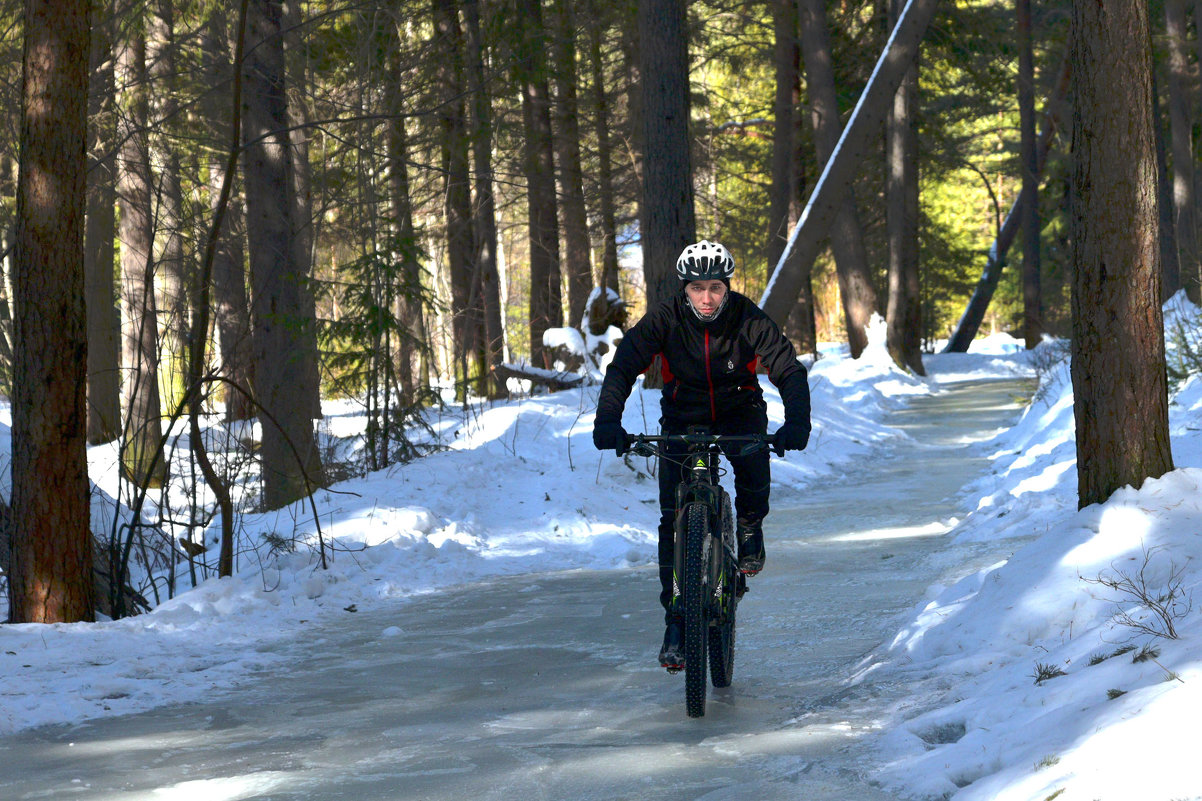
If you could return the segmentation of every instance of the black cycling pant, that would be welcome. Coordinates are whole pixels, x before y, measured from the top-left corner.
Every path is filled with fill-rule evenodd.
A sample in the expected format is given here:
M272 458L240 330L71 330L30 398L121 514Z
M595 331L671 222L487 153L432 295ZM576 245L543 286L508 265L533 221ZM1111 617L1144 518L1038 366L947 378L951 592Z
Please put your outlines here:
M665 443L658 467L660 514L658 555L661 589L660 600L665 610L666 623L679 616L679 611L671 609L674 560L674 536L676 489L682 477L683 454L688 448L681 443ZM766 448L742 457L736 452L743 446L733 446L724 450L725 460L733 470L735 491L735 514L740 521L753 524L762 521L769 511L770 479L770 454ZM749 406L745 411L724 415L722 419L708 426L709 433L731 435L765 434L767 426L766 410L757 406ZM660 422L662 434L686 434L690 424L664 417Z

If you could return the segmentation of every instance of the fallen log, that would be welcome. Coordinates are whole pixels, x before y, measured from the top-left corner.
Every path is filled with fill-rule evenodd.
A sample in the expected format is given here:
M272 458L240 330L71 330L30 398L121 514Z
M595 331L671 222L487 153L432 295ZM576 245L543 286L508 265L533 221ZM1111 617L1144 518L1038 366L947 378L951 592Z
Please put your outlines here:
M524 364L515 364L503 363L493 367L493 372L498 380L503 383L507 378L514 378L531 381L536 384L548 387L551 391L559 391L576 388L584 384L588 380L588 376L579 374L544 369Z

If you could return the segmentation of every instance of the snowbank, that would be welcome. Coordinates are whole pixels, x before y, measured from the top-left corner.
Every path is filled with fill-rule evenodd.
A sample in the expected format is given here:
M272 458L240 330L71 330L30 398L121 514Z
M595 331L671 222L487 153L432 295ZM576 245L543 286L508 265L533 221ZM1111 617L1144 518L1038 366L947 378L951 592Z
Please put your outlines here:
M961 541L1014 539L1016 551L1009 559L945 587L934 587L891 642L865 664L865 676L893 670L930 689L932 697L914 702L923 713L887 725L879 746L889 766L877 779L902 797L964 801L1047 799L1202 799L1202 782L1188 752L1194 742L1182 724L1202 716L1202 619L1191 603L1202 579L1202 385L1196 377L1184 384L1170 405L1175 472L1117 492L1106 502L1078 511L1072 394L1067 364L1048 363L1038 395L1017 425L995 439L994 474L971 487L982 500L952 534ZM1191 312L1178 297L1167 309L1170 317Z

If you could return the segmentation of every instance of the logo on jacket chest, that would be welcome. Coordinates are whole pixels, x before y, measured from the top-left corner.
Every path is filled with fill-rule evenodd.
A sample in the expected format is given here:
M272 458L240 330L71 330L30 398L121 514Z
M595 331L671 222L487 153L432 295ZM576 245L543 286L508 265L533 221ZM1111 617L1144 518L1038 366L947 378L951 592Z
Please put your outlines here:
M728 372L733 371L735 367L733 359L728 359L726 367L727 367Z

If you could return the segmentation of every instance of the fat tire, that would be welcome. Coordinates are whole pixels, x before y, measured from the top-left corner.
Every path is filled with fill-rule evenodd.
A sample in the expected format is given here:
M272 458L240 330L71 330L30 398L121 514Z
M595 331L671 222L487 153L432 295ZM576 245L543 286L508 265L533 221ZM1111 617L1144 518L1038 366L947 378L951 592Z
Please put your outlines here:
M730 686L733 680L736 633L736 616L740 576L734 559L724 547L714 557L718 560L722 577L722 618L708 629L709 663L712 685L716 688L725 688ZM734 534L729 497L723 492L723 539L733 545Z
M692 503L687 507L685 517L685 548L684 571L681 584L684 621L683 641L685 666L686 710L689 717L702 717L705 713L707 687L706 680L708 616L705 580L709 562L710 545L708 508L703 503Z

